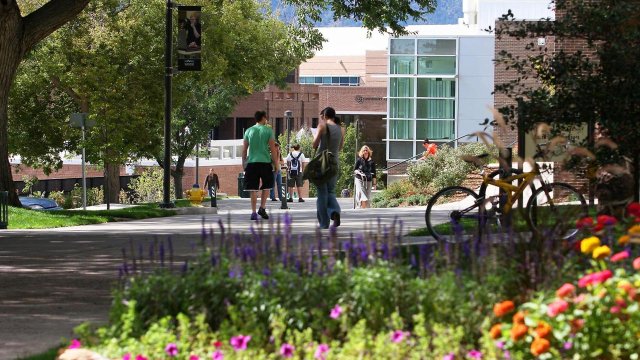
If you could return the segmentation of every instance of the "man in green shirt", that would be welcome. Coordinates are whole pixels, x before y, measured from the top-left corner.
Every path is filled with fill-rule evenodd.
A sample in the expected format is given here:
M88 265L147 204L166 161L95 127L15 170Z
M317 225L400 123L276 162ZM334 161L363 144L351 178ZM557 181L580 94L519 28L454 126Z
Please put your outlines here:
M279 171L278 159L279 155L275 145L275 139L273 131L270 127L266 126L267 118L266 112L262 111L257 111L254 117L257 123L245 131L243 144L242 161L245 167L244 182L244 190L250 192L252 213L251 220L258 220L258 214L264 219L269 219L265 209L266 201L270 190L274 184L274 171ZM258 191L262 191L261 198L261 206L256 213L257 199Z

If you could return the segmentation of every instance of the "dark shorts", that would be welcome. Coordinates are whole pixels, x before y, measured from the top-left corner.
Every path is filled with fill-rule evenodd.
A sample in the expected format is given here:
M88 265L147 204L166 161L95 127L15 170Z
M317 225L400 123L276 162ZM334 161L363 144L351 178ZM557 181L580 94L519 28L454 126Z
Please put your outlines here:
M244 191L255 191L269 189L273 188L274 182L274 175L272 165L271 163L248 163L245 170L244 179Z
M300 171L297 175L288 177L287 182L288 187L302 187L304 183L303 177L301 172Z

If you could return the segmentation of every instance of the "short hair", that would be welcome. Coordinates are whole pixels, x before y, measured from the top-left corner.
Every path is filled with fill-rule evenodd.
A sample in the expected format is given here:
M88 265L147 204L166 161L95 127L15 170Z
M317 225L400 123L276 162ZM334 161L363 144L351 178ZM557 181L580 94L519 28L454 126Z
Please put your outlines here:
M367 150L369 154L369 158L372 158L373 150L372 152L371 148L366 145L365 145L363 146L362 146L358 154L359 157L363 157L363 154L365 150Z
M297 151L300 149L300 145L298 144L294 144L290 147Z
M255 121L258 122L262 120L262 118L266 117L267 115L268 114L264 111L256 111L254 117Z
M425 144L430 144L430 140L427 138L425 138L423 142L423 144L427 143Z

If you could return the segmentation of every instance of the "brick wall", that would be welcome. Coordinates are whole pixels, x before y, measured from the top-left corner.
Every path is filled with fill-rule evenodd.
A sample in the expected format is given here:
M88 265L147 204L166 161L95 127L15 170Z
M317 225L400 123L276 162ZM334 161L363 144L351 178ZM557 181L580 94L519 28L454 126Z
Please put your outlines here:
M386 113L386 108L387 104L386 97L386 87L319 87L319 109L329 106L341 112Z

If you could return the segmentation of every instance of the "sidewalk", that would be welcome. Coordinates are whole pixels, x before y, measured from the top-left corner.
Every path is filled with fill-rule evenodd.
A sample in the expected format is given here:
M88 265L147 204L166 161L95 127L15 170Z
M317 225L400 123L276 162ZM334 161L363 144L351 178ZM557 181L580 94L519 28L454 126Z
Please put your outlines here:
M227 231L248 234L252 226L274 226L287 212L292 218L292 233L307 235L315 234L317 226L315 199L308 199L303 203L287 203L289 209L280 209L281 202L267 201L267 210L271 220L250 221L250 199L231 198L218 200L218 214L188 215L52 229L0 231L0 338L3 344L0 348L0 360L13 360L20 356L39 353L58 344L63 337L71 338L73 327L87 320L95 324L106 322L111 300L110 290L118 275L118 268L122 262L122 251L130 249L132 243L135 247L171 237L176 258L189 258L196 252L203 228L219 232L219 220L223 223ZM352 198L338 199L342 209L342 224L338 229L338 236L343 239L349 238L351 234L366 231L374 233L379 231L379 226L387 226L402 221L402 233L424 226L424 207L377 209L352 209Z

